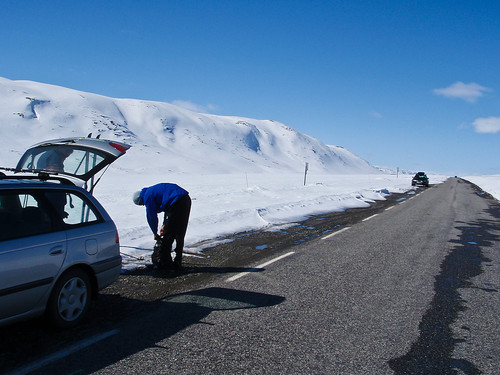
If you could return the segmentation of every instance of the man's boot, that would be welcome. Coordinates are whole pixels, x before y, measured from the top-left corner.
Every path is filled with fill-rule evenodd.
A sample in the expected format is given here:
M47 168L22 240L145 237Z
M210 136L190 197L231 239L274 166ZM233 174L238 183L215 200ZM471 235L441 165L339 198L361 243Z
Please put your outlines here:
M160 260L158 268L161 269L167 270L170 269L174 269L174 262L173 262L171 257L170 254L162 254L162 256Z
M182 269L182 254L176 254L176 255L173 262L174 268L178 270Z

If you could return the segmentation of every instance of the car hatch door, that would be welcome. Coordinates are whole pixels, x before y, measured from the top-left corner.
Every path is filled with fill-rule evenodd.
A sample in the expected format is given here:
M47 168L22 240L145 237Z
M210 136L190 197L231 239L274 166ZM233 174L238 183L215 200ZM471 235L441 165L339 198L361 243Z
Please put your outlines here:
M94 180L95 175L107 167L118 158L125 154L130 147L129 145L119 142L93 138L68 138L47 141L31 146L23 155L19 161L15 171L24 171L46 172L50 174L58 174L72 177L84 182L88 190L92 191L96 183Z

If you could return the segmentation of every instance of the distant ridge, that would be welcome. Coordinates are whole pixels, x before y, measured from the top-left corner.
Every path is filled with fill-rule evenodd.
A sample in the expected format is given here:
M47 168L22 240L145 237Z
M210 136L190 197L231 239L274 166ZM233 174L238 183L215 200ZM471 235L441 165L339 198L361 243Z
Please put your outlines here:
M359 173L382 173L367 162L344 148L337 146L329 146L314 138L298 132L283 124L275 121L197 113L168 103L129 99L116 99L66 88L29 81L16 81L0 78L0 136L5 146L0 151L0 165L11 166L17 161L21 153L31 144L48 139L102 134L101 138L120 140L134 145L127 159L131 165L147 168L158 162L172 172L200 173L270 172L277 171L302 173L307 162L311 171L318 173L354 174Z

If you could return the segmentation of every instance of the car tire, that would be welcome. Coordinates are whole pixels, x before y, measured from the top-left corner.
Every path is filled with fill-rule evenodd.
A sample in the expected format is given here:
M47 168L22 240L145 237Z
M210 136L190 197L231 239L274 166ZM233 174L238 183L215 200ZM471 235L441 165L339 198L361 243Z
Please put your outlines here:
M87 315L91 305L92 287L89 277L86 272L80 269L71 269L63 274L55 284L48 302L47 311L47 318L55 327L64 329L73 327L79 324Z

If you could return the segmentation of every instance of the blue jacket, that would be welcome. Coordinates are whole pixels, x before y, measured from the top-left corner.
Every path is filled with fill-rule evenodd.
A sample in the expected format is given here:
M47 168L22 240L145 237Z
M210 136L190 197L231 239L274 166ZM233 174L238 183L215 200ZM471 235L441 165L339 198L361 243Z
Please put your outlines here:
M142 189L139 197L146 207L146 216L149 225L154 234L158 233L158 213L167 211L166 210L180 198L188 194L187 191L175 184L165 183L161 183Z

